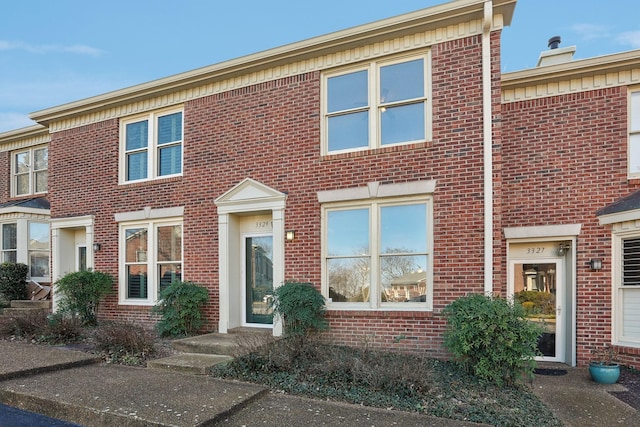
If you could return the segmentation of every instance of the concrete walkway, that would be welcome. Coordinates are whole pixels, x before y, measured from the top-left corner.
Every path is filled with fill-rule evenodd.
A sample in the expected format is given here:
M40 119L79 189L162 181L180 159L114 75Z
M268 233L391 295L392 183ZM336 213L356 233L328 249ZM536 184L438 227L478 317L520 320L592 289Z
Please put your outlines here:
M261 386L175 372L104 364L88 353L50 347L0 341L0 402L5 404L89 427L96 426L177 426L287 426L291 425L320 426L428 426L440 427L478 426L478 424L436 418L418 414L301 398L270 392ZM537 376L533 383L533 389L567 426L640 426L640 418L635 410L609 394L608 390L623 390L622 385L602 386L592 383L584 369L570 369L565 376Z

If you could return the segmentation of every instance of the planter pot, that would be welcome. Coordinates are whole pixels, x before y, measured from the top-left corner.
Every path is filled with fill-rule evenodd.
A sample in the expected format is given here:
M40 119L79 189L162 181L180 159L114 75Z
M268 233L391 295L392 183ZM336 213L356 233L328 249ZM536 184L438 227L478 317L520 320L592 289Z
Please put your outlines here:
M619 378L620 374L620 368L619 364L613 364L607 365L596 362L591 362L589 366L589 371L592 378L595 382L603 384L613 384L617 382Z

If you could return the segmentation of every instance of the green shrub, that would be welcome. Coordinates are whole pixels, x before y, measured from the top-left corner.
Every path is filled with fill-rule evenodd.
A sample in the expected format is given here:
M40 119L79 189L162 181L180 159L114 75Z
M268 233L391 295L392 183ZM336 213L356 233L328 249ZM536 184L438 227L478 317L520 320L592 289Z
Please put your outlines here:
M0 299L7 301L16 300L24 300L28 299L28 295L26 286L27 284L28 266L21 263L15 263L5 262L0 265Z
M542 331L540 326L526 320L524 310L520 304L513 304L505 299L481 295L469 295L456 300L442 310L448 324L444 337L445 345L467 369L478 377L499 384L513 384L521 374L531 378L536 364L534 357L538 355L537 343Z
M308 336L313 331L325 329L327 326L324 318L325 308L325 299L318 290L308 283L291 282L286 283L274 290L274 298L272 302L274 312L281 317L284 327L285 336L296 337Z
M100 300L112 292L113 278L108 274L96 271L80 271L67 274L55 283L56 286L55 290L61 297L59 309L62 312L80 316L83 324L89 326L93 326L97 325L97 311Z
M129 322L111 322L102 324L96 328L94 335L97 349L106 353L108 362L118 362L136 365L141 363L147 356L155 353L154 341L155 337L151 332L136 324Z
M191 282L185 282L177 281L172 283L160 292L160 302L152 308L152 312L163 316L157 325L157 330L161 336L180 336L189 335L194 333L203 325L202 307L208 300L208 291L203 287Z

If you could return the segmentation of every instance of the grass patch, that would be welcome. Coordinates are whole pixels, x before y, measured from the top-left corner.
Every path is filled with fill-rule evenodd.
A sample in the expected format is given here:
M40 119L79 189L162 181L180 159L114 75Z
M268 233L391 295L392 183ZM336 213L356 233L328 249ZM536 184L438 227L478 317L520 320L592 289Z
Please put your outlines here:
M498 426L562 426L561 422L532 394L527 385L521 384L500 387L481 381L462 370L455 364L418 355L411 355L372 350L366 347L358 348L331 345L315 340L301 340L282 339L267 341L259 349L252 343L253 350L246 355L237 357L227 365L217 367L211 372L214 376L264 384L274 390L315 398L336 400L377 407L417 412L439 417L483 423Z

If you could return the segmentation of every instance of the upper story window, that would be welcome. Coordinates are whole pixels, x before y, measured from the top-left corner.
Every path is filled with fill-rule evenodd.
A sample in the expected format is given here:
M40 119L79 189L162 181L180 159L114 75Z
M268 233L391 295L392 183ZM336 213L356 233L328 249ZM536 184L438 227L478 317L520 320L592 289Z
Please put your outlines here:
M121 182L127 182L140 181L178 175L182 174L183 124L183 111L169 110L170 111L154 112L144 115L121 120Z
M328 154L347 151L377 148L391 145L424 141L430 138L429 74L429 54L415 56L399 58L390 61L382 61L372 62L363 66L330 73L324 76L324 123L323 127L324 135L323 153Z
M640 177L640 88L634 92L630 92L629 123L629 170L629 175L636 177Z
M47 192L48 178L48 147L36 147L12 153L12 187L14 196L19 196L43 193Z

